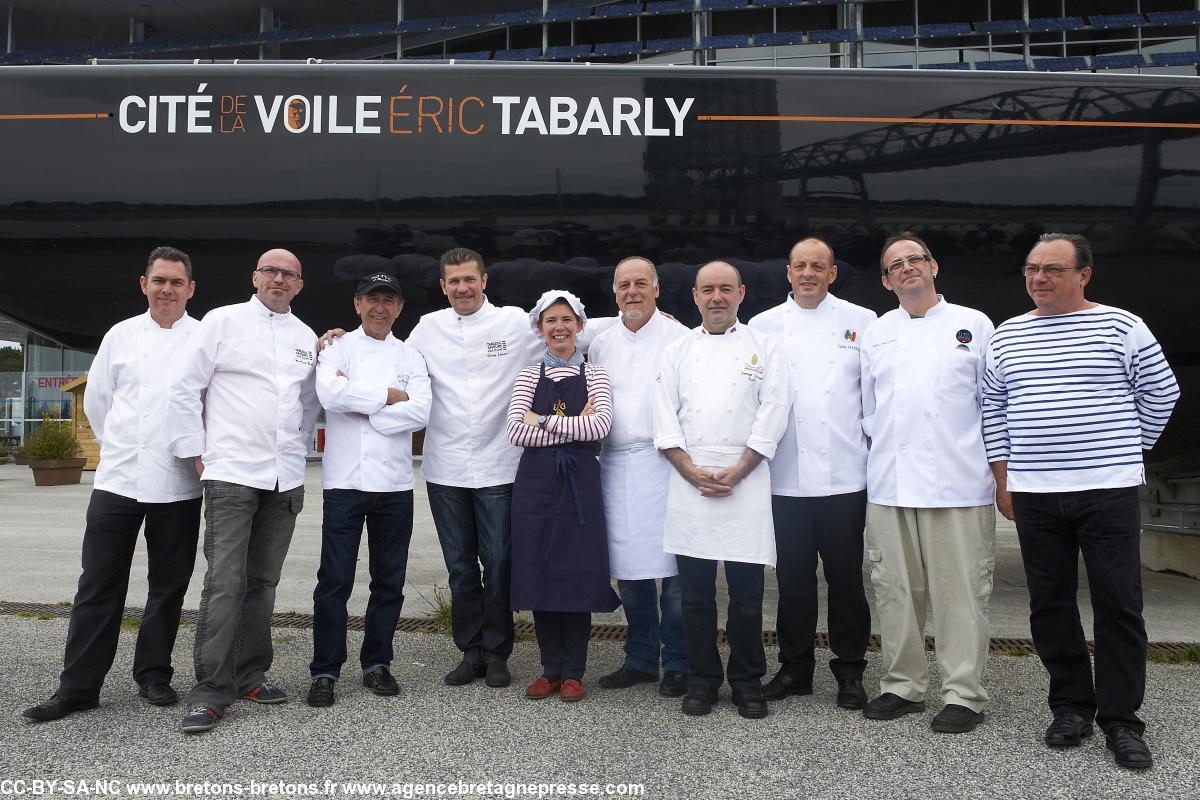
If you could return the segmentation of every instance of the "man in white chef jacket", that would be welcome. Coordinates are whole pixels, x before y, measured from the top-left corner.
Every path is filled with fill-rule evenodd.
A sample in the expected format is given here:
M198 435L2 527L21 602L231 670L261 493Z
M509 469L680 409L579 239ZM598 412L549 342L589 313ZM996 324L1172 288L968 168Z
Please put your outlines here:
M616 265L613 288L622 323L612 326L596 337L589 348L589 360L607 369L613 390L613 426L601 453L601 474L607 524L610 571L616 580L628 624L623 666L598 680L602 687L616 689L657 681L661 656L663 673L658 692L665 697L679 697L686 692L687 655L681 604L681 589L675 555L663 551L667 488L672 466L654 445L653 404L659 362L666 345L687 334L687 327L657 311L658 277L654 264L641 257L629 257Z
M193 571L200 519L200 484L190 460L177 459L166 451L173 426L168 407L171 384L167 377L181 348L199 325L185 310L195 290L190 257L173 247L157 247L150 254L139 285L148 302L147 312L118 323L105 334L89 372L83 407L101 451L87 513L82 550L82 573L72 607L60 683L52 697L24 711L24 717L37 722L56 720L74 712L97 707L102 684L116 656L133 555L140 527L145 526L149 587L134 654L133 671L139 695L155 706L177 703L171 659L183 601Z
M316 373L316 392L326 411L321 559L314 596L314 655L309 667L312 680L306 700L309 706L324 707L335 703L335 686L346 658L347 601L352 593L363 527L367 528L370 587L360 658L363 686L378 696L397 696L400 688L390 670L393 654L392 643L403 602L403 591L413 519L412 432L427 426L432 392L423 357L391 333L405 302L397 278L383 271L360 279L353 305L363 324L320 353Z
M709 714L725 675L716 641L717 619L715 584L718 562L724 561L729 597L726 632L730 648L728 678L740 716L760 719L769 713L760 683L767 667L761 633L765 565L775 565L776 551L770 508L770 475L763 460L772 458L786 426L790 397L788 367L774 340L737 322L737 312L746 292L739 273L732 265L720 261L707 264L698 271L692 294L704 323L665 348L653 410L655 443L675 468L669 481L664 550L677 556L689 663L688 691L681 705L685 715Z
M814 641L818 614L817 562L819 556L828 587L828 634L834 657L828 664L838 683L837 704L846 709L862 709L867 700L862 681L870 635L870 608L865 594L862 572L865 524L867 441L863 431L858 340L876 318L875 312L830 295L829 288L839 274L831 245L816 236L798 241L789 252L787 275L793 290L783 303L750 319L749 326L776 338L790 367L792 401L786 431L770 464L773 517L777 550L779 670L763 691L768 701L812 693L815 667Z
M994 329L987 317L978 311L946 302L934 286L939 267L923 240L908 231L888 239L881 253L882 284L898 296L900 307L882 316L861 337L863 429L871 441L867 467L868 506L866 536L882 642L884 671L880 695L865 705L864 717L886 720L924 711L928 677L924 638L927 608L932 610L944 706L930 723L936 732L963 733L975 728L989 699L982 683L989 643L988 603L992 586L996 487L987 461L982 434L981 389L986 347Z
M169 450L178 457L194 458L204 486L205 521L204 554L208 562L194 647L197 683L188 696L189 711L180 724L185 733L210 730L239 696L258 703L286 702L287 694L265 677L273 659L270 625L276 587L301 505L306 457L320 409L314 386L316 334L292 314L290 304L303 287L300 261L288 250L274 249L262 254L251 276L256 292L248 302L214 309L205 316L186 353L171 397L171 412L176 428Z

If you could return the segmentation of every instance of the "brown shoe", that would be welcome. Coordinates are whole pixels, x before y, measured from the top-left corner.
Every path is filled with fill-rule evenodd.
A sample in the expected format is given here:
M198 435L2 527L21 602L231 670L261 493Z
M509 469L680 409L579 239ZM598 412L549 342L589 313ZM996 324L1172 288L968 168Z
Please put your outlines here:
M580 681L572 678L569 678L562 681L560 691L560 699L564 702L573 702L581 700L585 697L586 691Z
M551 681L544 676L540 676L525 689L525 696L530 699L543 699L559 691L562 684L560 680Z

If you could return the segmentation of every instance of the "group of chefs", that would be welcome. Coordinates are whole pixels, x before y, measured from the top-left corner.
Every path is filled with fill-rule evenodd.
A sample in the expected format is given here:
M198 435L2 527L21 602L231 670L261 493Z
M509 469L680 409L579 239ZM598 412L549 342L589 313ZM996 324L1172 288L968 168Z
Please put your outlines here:
M1138 712L1144 691L1146 637L1141 600L1137 487L1144 481L1141 456L1160 436L1180 391L1159 345L1138 316L1084 298L1094 268L1090 243L1078 234L1044 234L1026 257L1022 273L1035 308L995 328L982 312L947 302L935 289L940 266L921 237L903 231L882 244L879 277L899 306L882 316L830 294L839 266L828 241L802 237L787 254L788 297L744 323L737 314L747 291L735 266L718 260L699 267L692 292L703 323L690 330L657 308L660 282L653 262L634 256L617 263L612 286L620 317L589 320L581 300L566 290L546 291L530 311L490 304L483 256L463 247L442 254L439 281L450 307L424 315L405 342L391 333L405 302L398 279L386 271L363 276L352 299L360 327L319 337L290 312L304 282L300 260L284 248L264 252L252 271L253 297L194 319L185 312L196 286L189 256L174 247L155 248L139 280L149 310L110 329L89 372L84 409L101 448L83 539L83 570L72 609L59 688L23 716L40 723L95 707L116 652L134 547L144 524L150 585L132 667L139 694L154 706L176 704L171 653L197 547L203 498L205 574L183 732L209 731L236 700L280 704L289 696L268 678L275 589L304 498L305 459L322 406L326 413L321 561L316 581L309 706L334 704L346 652L347 610L364 526L371 583L359 660L364 690L383 697L400 693L391 669L413 521L412 432L425 430L421 471L449 576L453 636L462 660L443 677L447 685L509 686L514 610L532 610L542 667L525 696L582 700L591 614L623 607L628 624L623 665L596 681L606 691L653 683L692 717L710 713L726 680L741 717L765 718L770 703L814 692L819 563L827 582L828 641L838 706L878 721L924 712L929 679L924 630L931 610L942 701L929 726L941 733L967 733L984 719L996 510L1016 522L1029 583L1032 637L1050 677L1048 747L1079 746L1098 722L1118 764L1135 770L1152 766ZM763 639L764 571L777 569L779 666L769 681ZM882 648L880 691L870 700L863 683L872 619L862 576L866 551ZM1076 604L1078 554L1090 575L1096 642L1094 674ZM718 650L717 569L724 564L728 665Z

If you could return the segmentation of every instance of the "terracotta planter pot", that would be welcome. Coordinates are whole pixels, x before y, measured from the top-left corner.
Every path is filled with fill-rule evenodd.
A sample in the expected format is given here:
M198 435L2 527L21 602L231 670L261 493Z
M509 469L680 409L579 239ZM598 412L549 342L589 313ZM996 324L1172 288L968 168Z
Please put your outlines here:
M70 485L80 483L83 469L87 458L72 458L70 459L60 459L40 460L30 459L29 464L34 474L35 486L49 486Z

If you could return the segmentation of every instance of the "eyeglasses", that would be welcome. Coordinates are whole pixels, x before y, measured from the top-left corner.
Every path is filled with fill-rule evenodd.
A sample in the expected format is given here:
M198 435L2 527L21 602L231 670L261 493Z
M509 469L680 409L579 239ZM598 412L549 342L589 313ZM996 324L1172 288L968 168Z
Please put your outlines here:
M813 262L799 261L789 265L789 269L800 270L808 269L817 274L823 274L829 270L829 266L821 262Z
M905 266L918 267L924 262L932 260L931 256L926 254L914 254L897 259L889 263L885 266L884 271L889 274L894 274L904 268Z
M289 269L271 266L256 267L256 271L271 281L277 277L281 277L286 281L294 281L300 279L301 276L299 272Z
M1022 274L1027 278L1035 277L1039 272L1043 273L1048 278L1054 279L1059 278L1068 271L1081 269L1078 267L1066 267L1058 265L1051 265L1041 266L1030 264L1025 264L1022 269Z

